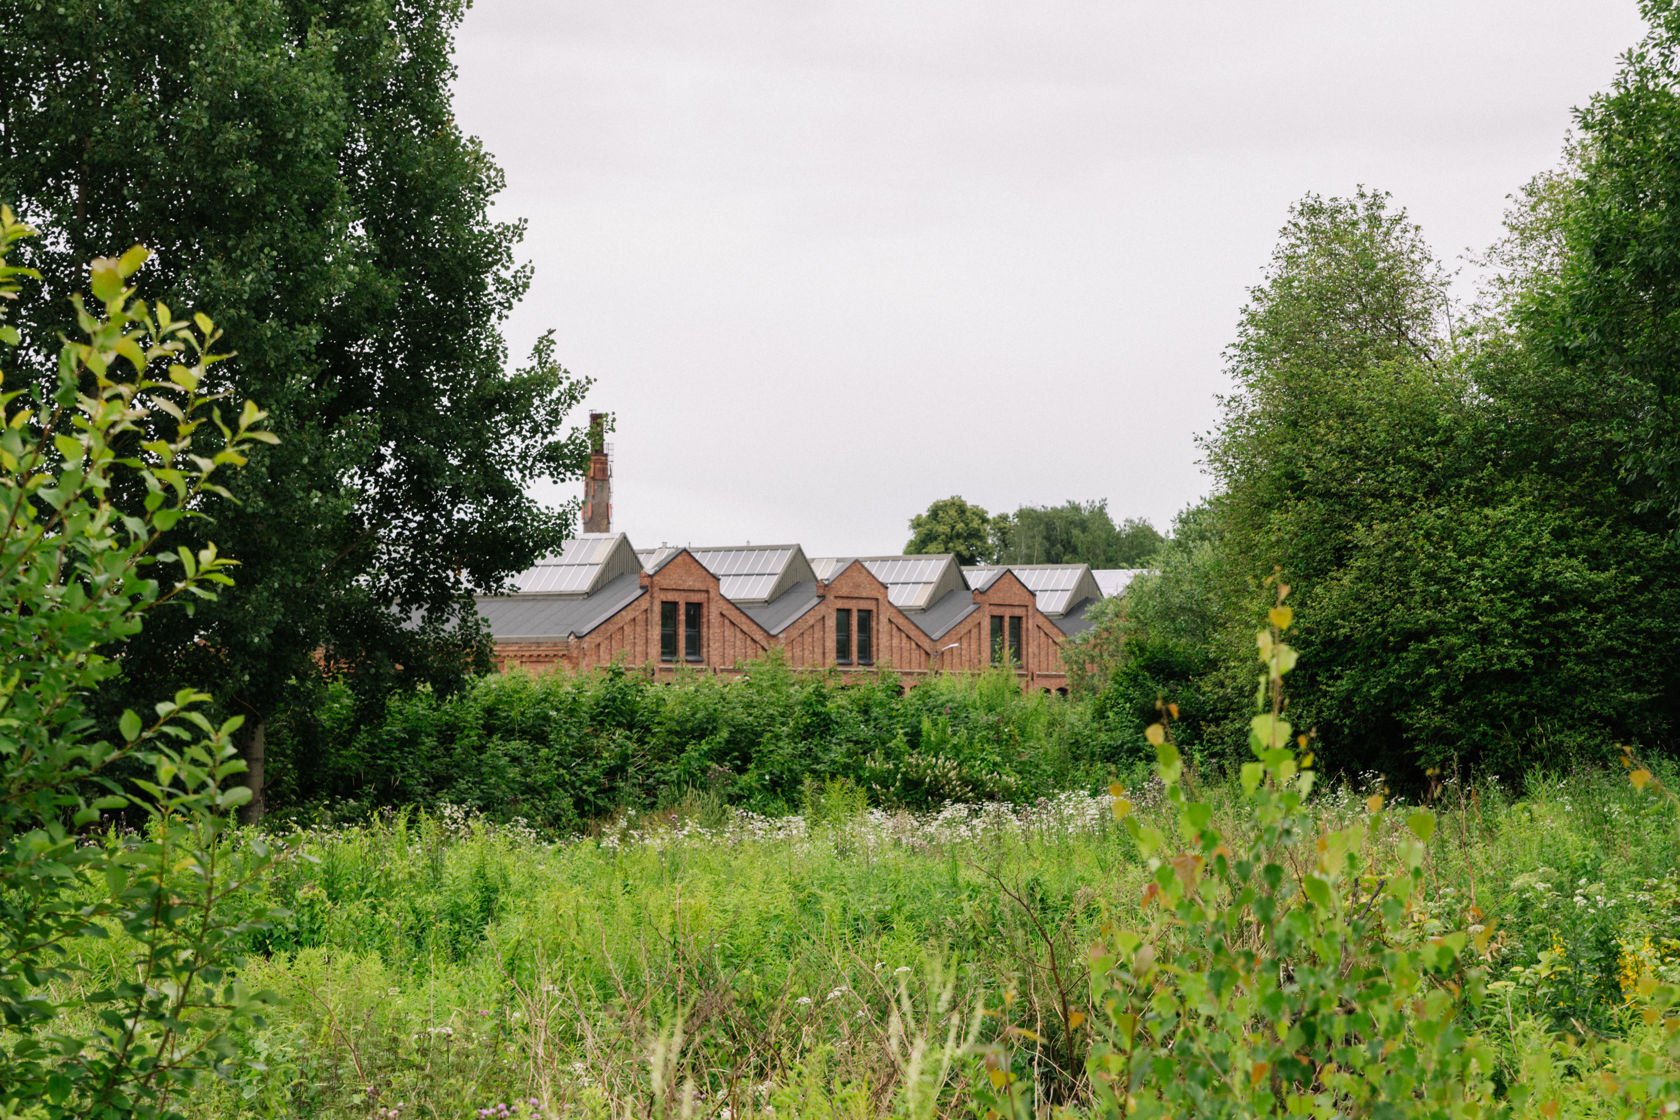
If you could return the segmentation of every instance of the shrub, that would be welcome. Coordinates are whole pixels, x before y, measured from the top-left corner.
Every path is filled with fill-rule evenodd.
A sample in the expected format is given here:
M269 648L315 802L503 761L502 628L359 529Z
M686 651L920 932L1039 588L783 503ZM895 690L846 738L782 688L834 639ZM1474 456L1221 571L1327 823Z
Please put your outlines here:
M1250 723L1251 760L1240 768L1243 799L1235 819L1220 821L1213 801L1198 794L1171 735L1172 705L1148 729L1168 807L1164 828L1135 817L1120 787L1113 802L1149 871L1136 923L1111 925L1090 952L1089 1004L1062 1006L1049 1037L1063 1041L1059 1054L1032 1031L1052 1073L1050 1097L1086 1092L1099 1115L1230 1117L1277 1116L1474 1117L1504 1114L1558 1116L1564 1105L1596 1116L1645 1117L1680 1093L1680 991L1634 960L1626 969L1631 1028L1624 1037L1583 1038L1529 1023L1513 1031L1512 1069L1474 1027L1492 925L1439 934L1427 923L1425 855L1437 818L1424 808L1395 821L1377 792L1349 822L1317 817L1306 805L1315 780L1310 736L1295 734L1284 703L1283 681L1298 659L1283 637L1294 620L1280 581L1267 628L1259 632L1258 712ZM1037 1083L1008 1048L990 1050L981 1091L991 1116L1033 1114ZM1652 773L1640 767L1634 784L1654 785Z
M229 813L250 795L228 781L243 769L229 740L239 721L212 724L203 693L181 691L146 715L124 711L114 729L101 724L90 705L95 692L121 670L117 647L138 632L145 613L166 603L211 597L232 564L214 549L153 556L157 536L189 516L251 442L264 439L261 413L248 402L230 427L204 387L218 335L209 319L176 320L165 306L135 302L128 281L148 256L139 248L92 264L93 309L74 301L86 342L65 342L55 383L0 392L0 519L7 525L0 558L0 829L0 1113L62 1117L170 1117L174 1090L229 1055L225 1026L255 1006L229 974L241 928L219 904L263 863L260 840L235 850L222 840ZM109 938L121 963L115 981L89 993L73 983L85 954L68 955L67 942ZM13 300L28 271L5 263L10 250L31 231L0 207L0 297ZM209 458L187 453L197 428L219 428L222 446ZM90 831L120 811L138 832ZM0 340L15 345L16 332L0 325Z

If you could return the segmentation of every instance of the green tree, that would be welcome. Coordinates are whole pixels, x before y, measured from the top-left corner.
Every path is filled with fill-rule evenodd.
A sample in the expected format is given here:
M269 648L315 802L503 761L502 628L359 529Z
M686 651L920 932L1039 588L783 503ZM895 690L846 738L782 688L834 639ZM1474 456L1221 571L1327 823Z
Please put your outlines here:
M1660 744L1672 733L1674 688L1663 668L1674 645L1659 623L1678 609L1673 551L1616 481L1614 428L1619 405L1501 319L1460 329L1445 319L1441 275L1415 227L1381 195L1363 193L1351 200L1306 199L1285 226L1271 271L1245 310L1229 363L1239 390L1225 402L1226 423L1207 445L1223 491L1217 504L1225 618L1240 617L1266 567L1280 564L1308 611L1298 640L1312 654L1293 701L1301 723L1316 723L1349 752L1325 756L1332 767L1381 770L1399 779L1453 759L1515 775L1533 765L1601 755L1610 736ZM1230 699L1241 658L1226 624L1208 632L1209 669L1187 664L1203 695ZM1518 229L1533 284L1545 285L1557 267L1540 219L1570 193L1553 189L1532 195L1540 214ZM1146 584L1136 612L1146 634L1149 616ZM1160 645L1138 641L1130 665ZM1599 698L1589 711L1573 699L1584 693ZM1496 308L1531 298L1507 293Z
M913 516L908 524L913 535L904 550L906 555L951 553L964 565L992 561L997 557L994 536L994 520L982 507L969 503L959 496L935 500L926 512Z
M222 841L232 811L250 792L232 781L243 769L231 740L240 719L213 722L206 713L209 697L191 689L104 722L90 701L133 661L122 655L144 623L214 599L232 563L208 543L196 550L159 551L159 539L184 520L205 520L201 508L256 442L271 439L254 404L225 417L213 385L218 333L208 319L176 320L164 305L136 301L128 282L147 257L138 247L92 265L93 306L74 303L80 341L63 344L55 381L26 387L8 377L0 394L0 598L0 899L0 1115L42 1117L169 1117L179 1090L229 1057L229 1030L249 1021L258 1004L229 974L250 928L226 904L267 862L260 836L235 849ZM0 206L0 319L27 271L5 264L11 247L30 231ZM89 984L78 943L96 939L115 979ZM162 410L177 418L172 436L154 438L150 419ZM123 512L113 499L125 486L145 495L136 512ZM137 833L91 831L118 810ZM13 328L0 324L0 343L16 344Z
M164 261L148 284L167 301L232 309L222 322L239 358L216 369L214 387L265 401L282 444L257 456L233 486L244 515L222 522L222 543L246 563L239 593L148 627L130 647L138 691L203 681L247 719L244 745L259 786L263 721L332 665L375 696L404 679L447 684L486 653L471 594L493 588L564 538L572 517L526 496L531 481L573 475L586 458L585 436L562 425L584 387L560 368L546 339L524 369L510 372L499 327L530 275L512 257L522 226L489 220L488 205L503 179L488 154L456 125L450 102L452 36L466 6L458 0L173 0L154 5L72 0L64 4L10 6L6 63L0 67L0 197L55 234L30 250L48 296L19 317L22 365L49 381L79 262L142 241ZM172 546L200 547L202 521L174 527Z
M1127 519L1117 526L1108 512L1106 501L1080 502L1071 500L1061 506L1047 507L1026 506L995 519L994 532L998 539L997 561L1012 564L1055 563L1086 563L1099 568L1145 567L1164 541L1160 533L1145 519Z
M1671 528L1680 529L1680 166L1674 158L1674 138L1680 123L1680 12L1673 0L1642 0L1640 7L1650 26L1646 38L1628 54L1610 90L1595 97L1578 115L1580 135L1569 161L1574 174L1555 177L1551 208L1529 207L1529 212L1547 220L1529 225L1548 233L1550 267L1529 269L1513 308L1526 342L1537 350L1551 380L1571 399L1582 395L1576 385L1593 395L1593 437L1612 446L1626 501L1661 512Z

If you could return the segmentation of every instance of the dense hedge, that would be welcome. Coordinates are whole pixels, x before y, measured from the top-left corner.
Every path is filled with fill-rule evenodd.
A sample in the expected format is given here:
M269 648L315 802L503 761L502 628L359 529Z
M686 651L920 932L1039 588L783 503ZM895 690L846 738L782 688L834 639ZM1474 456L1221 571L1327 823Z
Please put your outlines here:
M348 691L334 690L310 721L278 724L270 738L271 807L296 812L326 805L364 807L449 801L504 819L518 815L546 829L573 830L624 808L660 807L697 794L756 811L779 812L800 807L807 782L843 778L864 789L875 804L920 808L958 799L1030 800L1072 787L1093 787L1137 763L1144 745L1135 721L1110 726L1091 706L1051 695L1022 693L1011 676L944 677L905 691L889 672L861 681L791 671L775 658L752 664L740 678L693 675L663 684L621 667L581 675L512 673L482 679L447 699L425 691L390 696L381 713L357 713Z

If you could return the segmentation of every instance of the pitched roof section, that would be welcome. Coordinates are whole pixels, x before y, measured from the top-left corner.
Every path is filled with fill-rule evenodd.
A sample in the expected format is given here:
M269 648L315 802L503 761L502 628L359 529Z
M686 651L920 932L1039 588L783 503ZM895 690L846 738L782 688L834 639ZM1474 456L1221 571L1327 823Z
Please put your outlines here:
M960 622L981 608L973 601L972 594L966 587L948 591L926 608L919 610L905 610L904 614L932 639L938 640L948 633Z
M626 573L615 578L588 596L524 593L506 596L481 597L476 600L478 610L488 623L493 638L497 640L564 640L585 635L643 595L639 573Z
M809 559L816 578L821 581L826 582L831 581L850 564L854 562L854 558L848 557L820 557Z
M688 549L699 563L719 579L721 594L739 604L751 603L768 604L801 582L815 582L816 576L801 547L797 545L771 545L761 546L742 545L738 546L692 548Z
M1056 565L1012 565L1008 568L1033 592L1039 611L1054 618L1065 614L1076 604L1085 600L1103 598L1103 592L1087 564L1060 564Z
M679 546L662 545L657 548L635 550L636 555L644 570L650 574L658 571L672 558L682 550Z
M1133 579L1144 573L1148 569L1094 569L1092 573L1103 597L1111 597L1122 594Z
M953 590L969 590L954 556L947 554L929 555L878 557L859 557L868 570L888 588L889 601L904 611L926 610Z
M737 604L742 611L772 635L779 634L819 603L815 581L802 581L795 584L772 601L761 604L745 603Z
M564 595L578 597L590 595L618 577L628 574L640 575L642 565L625 535L620 534L582 534L567 542L559 555L545 558L513 579L514 590L520 594Z

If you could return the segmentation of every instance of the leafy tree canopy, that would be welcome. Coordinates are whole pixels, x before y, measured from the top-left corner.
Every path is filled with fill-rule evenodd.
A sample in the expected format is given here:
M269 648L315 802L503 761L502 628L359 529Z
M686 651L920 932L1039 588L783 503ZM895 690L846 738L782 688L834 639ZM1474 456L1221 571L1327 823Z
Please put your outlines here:
M993 532L993 519L985 509L956 495L934 501L926 511L911 518L909 524L912 535L904 550L907 555L951 553L964 565L992 561L996 554Z
M1116 525L1108 512L1106 501L1082 502L1070 501L1060 506L1023 506L1012 514L998 516L994 524L998 562L1014 564L1047 563L1086 563L1098 568L1133 568L1147 566L1165 539L1147 520L1129 518Z
M511 371L498 328L530 275L512 256L522 227L487 216L503 176L479 144L456 126L450 102L452 37L466 7L458 0L182 0L142 5L93 0L11 7L6 63L0 67L0 198L52 236L31 247L26 261L41 272L46 297L20 314L20 363L39 381L50 377L59 338L74 322L68 301L81 262L145 243L162 262L145 280L147 296L215 312L237 357L214 370L211 388L264 401L281 444L256 456L232 487L243 516L223 521L218 543L242 561L239 591L186 618L161 618L130 646L128 675L145 694L168 682L206 683L251 719L254 741L290 683L316 677L317 659L352 672L375 695L398 679L448 682L485 650L471 593L492 588L562 540L571 516L526 497L531 481L575 474L587 455L583 436L562 426L584 387L560 368L546 339L523 370ZM170 546L199 547L199 521L176 526Z

